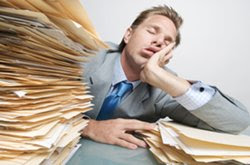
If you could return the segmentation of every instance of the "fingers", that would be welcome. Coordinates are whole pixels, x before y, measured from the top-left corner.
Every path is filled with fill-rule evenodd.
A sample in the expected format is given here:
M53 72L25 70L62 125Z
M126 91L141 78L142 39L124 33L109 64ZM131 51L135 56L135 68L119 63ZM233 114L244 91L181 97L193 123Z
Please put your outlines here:
M124 134L121 135L123 136L119 137L124 140L137 146L145 148L147 146L145 142L144 141L137 138L130 134L126 133Z
M173 56L172 51L175 45L175 43L172 43L170 44L166 47L163 49L162 48L162 53L160 57L159 58L159 65L162 67L168 63L169 61Z
M155 124L150 123L137 120L132 119L128 120L129 119L125 120L126 124L124 122L124 129L129 131L140 130L151 130L155 128Z
M125 140L119 138L115 140L114 145L116 145L127 148L132 149L136 149L139 147L137 145L129 142Z
M171 50L167 55L166 55L160 60L160 64L158 64L162 67L168 63L173 56L173 54Z
M128 131L145 130L150 130L154 129L155 125L153 124L148 123L132 119L115 119L111 120L101 121L90 120L89 124L85 128L82 132L82 136L87 137L93 140L104 143L110 144L114 144L131 149L135 149L139 146L140 147L144 147L146 146L145 142L139 139L128 133L127 134Z
M157 53L161 54L161 57L163 57L167 55L170 51L172 51L175 45L175 42L171 43L160 51L156 53L157 55Z
M172 51L175 45L175 42L174 42L170 44L169 45L153 55L150 59L146 65L148 64L148 66L154 66L155 64L160 66L161 67L162 67L168 62L171 57L172 59Z

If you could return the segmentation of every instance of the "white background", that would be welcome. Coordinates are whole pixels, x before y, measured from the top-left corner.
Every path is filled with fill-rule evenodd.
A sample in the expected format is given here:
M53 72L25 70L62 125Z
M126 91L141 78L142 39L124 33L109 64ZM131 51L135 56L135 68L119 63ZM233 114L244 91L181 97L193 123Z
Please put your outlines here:
M184 23L181 29L182 39L181 44L174 52L175 54L169 65L170 68L186 79L195 80L200 80L209 84L215 85L225 93L230 95L239 100L250 110L250 73L249 69L250 63L250 0L81 0L90 18L102 40L118 43L120 42L126 29L140 12L145 9L156 5L165 4L172 6L184 19Z

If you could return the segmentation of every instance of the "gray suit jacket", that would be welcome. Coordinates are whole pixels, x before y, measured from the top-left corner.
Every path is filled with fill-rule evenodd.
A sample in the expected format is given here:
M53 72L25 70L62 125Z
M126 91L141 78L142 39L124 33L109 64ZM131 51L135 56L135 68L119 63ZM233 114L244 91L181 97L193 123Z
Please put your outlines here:
M168 117L178 122L191 126L209 130L220 131L234 133L238 133L247 127L250 123L250 119L249 114L245 107L237 101L232 98L225 95L217 89L215 95L208 103L197 109L192 111L188 111L177 102L167 93L146 83L140 83L122 102L115 111L113 118L129 118L138 119L143 121L154 122L161 118ZM107 51L100 51L95 57L91 57L89 62L84 64L84 72L85 82L87 82L90 87L91 93L94 97L93 103L95 108L85 114L94 119L96 118L98 114L111 85L114 65L115 59L119 57L120 53L116 52L112 53L108 53Z

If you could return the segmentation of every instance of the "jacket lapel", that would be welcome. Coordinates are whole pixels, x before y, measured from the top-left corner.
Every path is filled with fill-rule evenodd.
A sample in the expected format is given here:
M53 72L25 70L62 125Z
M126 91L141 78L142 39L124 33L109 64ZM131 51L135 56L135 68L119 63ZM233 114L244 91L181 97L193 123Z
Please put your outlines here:
M133 117L138 116L144 113L143 111L145 111L144 106L144 101L148 99L150 95L149 90L149 85L145 83L140 83L134 90L133 92L124 99L115 112L114 117L124 117L122 116Z
M112 83L112 79L114 74L114 64L117 59L121 55L118 53L107 53L109 54L100 55L100 57L96 57L102 62L98 64L93 62L94 63L90 63L91 67L92 67L96 68L90 74L85 77L90 87L91 94L95 96L95 97L92 102L94 105L94 109L91 111L87 112L87 116L88 115L95 119L99 113L103 102L109 91ZM131 94L126 97L119 106L122 110L123 109L127 111L122 112L117 109L119 111L115 111L115 113L125 113L129 116L130 115L134 115L132 111L143 111L143 101L149 98L149 87L150 86L145 83L140 83L134 90ZM132 108L134 109L129 112L126 110ZM143 112L139 112L137 113L141 113ZM120 116L120 114L116 115ZM127 114L130 113L132 114Z
M90 88L91 94L95 96L95 97L92 102L94 105L94 110L88 112L87 114L91 116L92 118L96 118L99 113L100 110L103 102L111 86L114 70L114 64L117 59L120 56L119 53L110 53L112 54L107 54L104 58L104 60L102 64L88 77L86 78L88 79Z

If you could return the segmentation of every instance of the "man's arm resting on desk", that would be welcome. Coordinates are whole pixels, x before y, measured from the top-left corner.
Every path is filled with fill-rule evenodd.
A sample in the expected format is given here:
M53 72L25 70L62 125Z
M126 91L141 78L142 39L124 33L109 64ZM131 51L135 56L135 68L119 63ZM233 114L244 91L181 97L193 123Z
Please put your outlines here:
M139 139L128 133L129 132L137 130L150 130L154 129L155 125L137 120L131 119L115 119L99 121L93 120L91 119L88 124L84 129L82 132L82 137L87 137L95 141L104 143L117 145L131 149L135 149L138 147L146 147L146 143L143 141Z
M246 128L250 123L250 119L249 114L246 108L236 100L232 99L232 98L225 95L217 89L215 88L215 93L203 104L189 108L183 104L181 104L185 107L180 106L176 107L171 107L176 109L172 112L172 119L179 118L179 119L188 121L186 124L192 123L191 118L187 119L187 116L183 116L184 112L188 110L190 112L195 116L216 130L232 133L238 133ZM163 68L164 64L168 63L169 59L172 57L171 52L172 47L170 43L170 45L158 52L153 55L144 66L143 70L141 72L141 80L152 85L153 86L161 89L175 98L181 97L186 93L190 91L191 85L188 81L171 73ZM186 105L190 105L190 101L188 100ZM180 99L176 101L180 103ZM172 109L168 107L167 110ZM167 104L162 106L168 106Z

